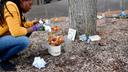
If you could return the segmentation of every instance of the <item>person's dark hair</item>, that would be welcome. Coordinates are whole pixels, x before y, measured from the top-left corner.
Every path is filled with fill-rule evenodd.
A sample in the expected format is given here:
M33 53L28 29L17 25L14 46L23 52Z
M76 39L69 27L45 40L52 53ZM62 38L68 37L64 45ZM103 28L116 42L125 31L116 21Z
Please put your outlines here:
M2 23L3 24L5 20L4 19L4 7L7 8L6 3L8 2L6 1L11 1L15 3L18 7L20 13L21 19L22 22L22 10L20 6L20 0L0 0L0 24L2 27ZM7 9L11 15L13 18L13 16L8 9Z

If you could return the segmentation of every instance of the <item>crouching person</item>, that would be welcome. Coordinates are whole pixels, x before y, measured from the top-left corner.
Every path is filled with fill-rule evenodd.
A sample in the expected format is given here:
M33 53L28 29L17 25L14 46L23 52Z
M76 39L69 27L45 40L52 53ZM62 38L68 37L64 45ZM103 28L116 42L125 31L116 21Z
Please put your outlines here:
M32 0L1 0L0 3L0 67L5 70L7 71L8 70L16 70L15 66L16 66L14 62L10 62L10 58L28 47L30 43L27 35L31 34L33 31L37 31L38 29L43 28L43 25L42 24L38 24L38 21L34 20L29 22L26 22L24 16L23 18L23 13L24 13L28 12L31 8L32 2Z

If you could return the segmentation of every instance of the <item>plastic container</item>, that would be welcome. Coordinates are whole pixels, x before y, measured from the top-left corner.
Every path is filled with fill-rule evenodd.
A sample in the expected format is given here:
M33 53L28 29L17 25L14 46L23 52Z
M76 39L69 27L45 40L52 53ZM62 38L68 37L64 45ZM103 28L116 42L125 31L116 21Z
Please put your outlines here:
M71 52L72 50L72 41L71 40L67 38L67 34L65 37L64 35L64 48L65 52Z
M48 50L49 54L51 54L53 56L59 56L61 53L61 45L57 46L55 46L49 45Z

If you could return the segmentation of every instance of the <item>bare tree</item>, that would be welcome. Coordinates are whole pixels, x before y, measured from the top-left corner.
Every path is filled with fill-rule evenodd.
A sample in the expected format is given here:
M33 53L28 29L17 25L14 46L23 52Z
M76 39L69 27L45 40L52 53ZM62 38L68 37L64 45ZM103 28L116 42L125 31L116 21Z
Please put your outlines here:
M80 34L85 34L90 35L95 34L96 30L96 22L97 8L97 0L68 0L69 6L69 13L70 23L70 27L76 29L77 31L78 36Z

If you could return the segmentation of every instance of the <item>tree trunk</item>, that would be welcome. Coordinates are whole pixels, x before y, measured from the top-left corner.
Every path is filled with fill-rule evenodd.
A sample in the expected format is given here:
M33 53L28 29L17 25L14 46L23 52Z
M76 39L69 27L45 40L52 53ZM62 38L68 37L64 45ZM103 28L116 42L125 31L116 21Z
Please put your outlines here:
M97 0L68 0L69 6L69 13L70 23L70 27L77 30L77 34L80 35L82 34L91 35L95 34L96 30L96 24L97 10Z

